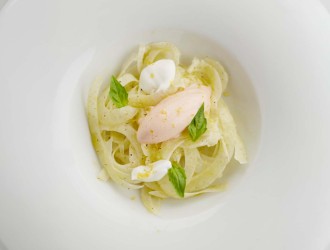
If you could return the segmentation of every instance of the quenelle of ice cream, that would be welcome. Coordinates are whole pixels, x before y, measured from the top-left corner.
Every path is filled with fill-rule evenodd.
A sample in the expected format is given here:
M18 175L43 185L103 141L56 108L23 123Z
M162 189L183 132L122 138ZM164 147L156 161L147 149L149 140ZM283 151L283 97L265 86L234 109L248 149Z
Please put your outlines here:
M182 91L176 93L164 99L154 107L151 110L144 118L140 120L140 124L137 133L137 138L140 143L153 144L169 140L178 137L183 130L188 126L203 103L204 103L205 112L208 113L210 106L210 101L211 91L210 87L200 85L189 87Z

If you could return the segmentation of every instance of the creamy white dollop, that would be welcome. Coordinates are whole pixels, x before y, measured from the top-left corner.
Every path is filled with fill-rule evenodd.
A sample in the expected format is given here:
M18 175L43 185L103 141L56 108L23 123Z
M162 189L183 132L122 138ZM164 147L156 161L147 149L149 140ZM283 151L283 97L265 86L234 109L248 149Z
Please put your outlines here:
M166 90L170 87L171 83L175 77L176 67L174 61L169 59L163 59L155 62L149 65L143 69L140 75L139 84L140 88L145 92L149 94Z
M136 167L132 170L131 177L132 180L138 180L144 182L149 182L158 181L162 179L167 173L168 171L172 166L171 162L167 160L160 160L153 163L149 166L145 166L143 165Z

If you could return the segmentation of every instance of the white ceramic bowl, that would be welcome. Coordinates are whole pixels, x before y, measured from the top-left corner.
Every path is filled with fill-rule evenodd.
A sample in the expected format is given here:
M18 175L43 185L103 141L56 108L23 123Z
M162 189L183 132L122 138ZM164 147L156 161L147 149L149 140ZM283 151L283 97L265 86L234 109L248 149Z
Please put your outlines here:
M17 0L8 2L0 13L0 249L145 249L172 250L176 249L277 250L281 249L330 250L330 145L330 15L319 1L280 0L220 1L171 0L163 1L113 1L99 0L89 1L69 0L63 1ZM88 89L94 78L101 74L110 75L117 71L124 58L140 44L153 41L170 41L178 46L187 61L194 56L212 56L224 63L231 76L229 103L249 152L249 165L242 167L232 166L225 174L230 186L225 193L207 195L181 202L176 201L164 202L160 216L149 215L138 200L130 200L133 194L120 189L111 183L100 182L96 177L100 168L90 141L85 112L85 106Z

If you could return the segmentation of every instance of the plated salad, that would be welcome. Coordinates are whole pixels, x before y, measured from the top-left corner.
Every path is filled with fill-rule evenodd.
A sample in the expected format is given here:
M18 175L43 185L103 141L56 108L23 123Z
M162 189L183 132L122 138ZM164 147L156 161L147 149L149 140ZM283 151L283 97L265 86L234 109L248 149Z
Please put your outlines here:
M93 83L89 93L87 108L89 126L93 145L100 161L102 168L99 179L109 180L117 184L130 189L139 189L141 193L141 199L144 205L150 212L158 213L161 200L169 198L181 199L191 197L205 193L222 191L225 185L218 181L222 176L225 169L232 158L242 164L247 162L246 152L241 139L238 134L234 120L223 98L228 82L228 75L222 65L215 60L208 58L200 59L194 58L189 66L180 63L180 52L172 43L161 42L141 46L123 65L119 74L112 75L105 85L103 77L98 79Z

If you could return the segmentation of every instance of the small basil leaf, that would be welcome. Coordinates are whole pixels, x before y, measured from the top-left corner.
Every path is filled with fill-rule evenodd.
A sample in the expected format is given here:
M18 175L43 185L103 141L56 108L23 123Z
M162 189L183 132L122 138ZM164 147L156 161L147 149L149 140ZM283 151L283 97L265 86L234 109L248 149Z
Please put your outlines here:
M194 117L188 127L189 134L192 140L195 141L207 130L207 121L204 115L204 103L203 103Z
M126 90L114 76L112 76L110 84L110 90L109 94L111 98L111 99L117 108L120 108L126 106L128 103L128 94Z
M168 171L169 180L172 184L178 195L183 198L184 196L185 189L186 185L186 176L184 168L181 167L178 163L174 162L172 162L172 169L171 167Z

